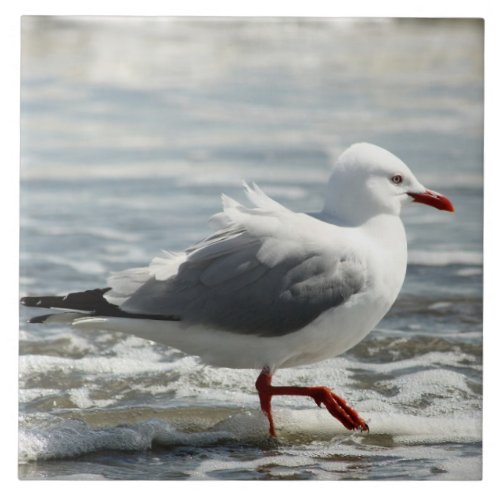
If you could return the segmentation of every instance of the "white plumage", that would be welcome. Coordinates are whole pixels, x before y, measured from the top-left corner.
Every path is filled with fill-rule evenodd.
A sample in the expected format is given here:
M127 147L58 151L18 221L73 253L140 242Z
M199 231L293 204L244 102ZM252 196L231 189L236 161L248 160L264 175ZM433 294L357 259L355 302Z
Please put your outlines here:
M217 232L181 253L165 252L154 259L148 267L128 270L113 275L108 282L112 289L104 296L129 314L174 315L181 321L160 321L152 319L110 318L86 318L75 320L74 325L120 330L165 344L197 356L207 363L236 368L275 368L314 362L340 354L355 345L375 327L396 299L404 279L407 256L405 232L399 215L401 206L414 199L411 194L426 192L405 164L389 152L371 144L356 144L343 153L334 166L326 194L324 210L316 214L294 213L266 195L255 185L244 185L247 198L253 206L247 207L224 195L222 212L212 217L211 223ZM401 177L402 183L393 182L396 175Z

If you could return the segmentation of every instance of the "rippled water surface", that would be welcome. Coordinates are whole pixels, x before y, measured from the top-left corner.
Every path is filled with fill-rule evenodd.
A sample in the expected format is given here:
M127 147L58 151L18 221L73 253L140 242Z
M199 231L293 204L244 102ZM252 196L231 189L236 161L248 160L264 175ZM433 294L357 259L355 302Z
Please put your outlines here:
M26 325L31 311L21 310L20 357L19 476L24 479L473 479L481 478L482 333L482 28L478 21L220 20L141 18L23 18L22 107L21 294L62 293L105 285L108 272L144 265L162 249L179 250L208 234L206 220L219 209L221 192L241 200L241 179L258 182L267 193L295 211L319 210L331 159L354 141L369 141L390 149L408 163L423 183L450 196L457 208L454 215L415 205L405 212L410 254L406 283L392 311L364 341L341 357L314 365L278 371L276 384L327 384L346 397L369 422L371 433L350 433L311 400L286 396L273 399L279 439L269 440L254 388L256 371L213 368L180 353L122 333L80 332L63 325Z

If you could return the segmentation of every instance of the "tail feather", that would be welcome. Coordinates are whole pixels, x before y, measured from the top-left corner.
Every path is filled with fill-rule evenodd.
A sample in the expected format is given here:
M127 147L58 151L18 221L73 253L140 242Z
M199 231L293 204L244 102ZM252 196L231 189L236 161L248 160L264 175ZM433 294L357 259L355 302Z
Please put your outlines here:
M52 308L75 310L89 312L100 312L109 309L116 309L117 307L107 302L103 296L111 288L96 289L73 293L63 296L38 296L22 297L21 304L31 307Z
M29 307L33 307L51 309L60 309L72 311L79 311L86 313L90 316L126 317L140 319L151 319L167 321L180 321L180 318L174 315L154 315L129 313L122 310L119 306L110 303L104 298L104 294L108 292L111 288L101 288L80 292L71 293L64 296L30 296L21 298L21 304ZM31 323L44 323L55 314L47 314L33 317L28 321Z
M73 312L62 312L58 311L60 312L40 315L33 317L28 320L29 323L40 323L68 324L72 324L76 320L85 317L89 317L89 315L85 313Z

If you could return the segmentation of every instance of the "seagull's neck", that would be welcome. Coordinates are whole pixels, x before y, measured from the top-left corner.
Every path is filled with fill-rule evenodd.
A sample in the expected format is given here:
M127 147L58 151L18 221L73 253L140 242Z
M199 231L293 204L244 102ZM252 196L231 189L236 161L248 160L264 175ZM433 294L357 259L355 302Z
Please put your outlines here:
M399 215L387 213L380 213L374 216L357 216L354 214L349 214L349 216L343 216L337 213L331 212L327 210L320 211L322 212L308 214L314 217L325 222L342 227L353 227L366 228L368 230L382 226L390 227L395 226L402 226L402 222Z
M378 283L378 289L386 299L389 307L396 298L403 283L406 272L407 262L407 243L404 225L400 217L396 215L382 214L369 219L363 226L362 230L367 240L367 244L372 250L368 255L372 263L371 269L375 270L373 278L374 282Z
M405 228L399 215L394 214L382 213L359 222L352 222L333 215L324 211L311 215L316 218L323 221L340 227L351 228L355 228L361 230L367 238L375 242L379 243L379 246L383 247L387 253L394 254L390 256L399 259L401 257L406 263L407 247Z
M380 214L365 221L360 227L368 235L374 239L383 240L384 246L391 247L398 249L403 245L406 253L406 238L405 229L402 220L398 215L388 214Z

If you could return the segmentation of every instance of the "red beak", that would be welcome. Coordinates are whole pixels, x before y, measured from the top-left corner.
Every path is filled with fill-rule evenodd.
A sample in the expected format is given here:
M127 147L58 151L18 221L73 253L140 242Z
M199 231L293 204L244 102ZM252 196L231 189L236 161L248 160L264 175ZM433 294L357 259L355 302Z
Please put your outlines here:
M429 190L421 193L408 193L408 195L412 197L414 202L426 204L434 207L438 209L451 212L455 211L454 207L450 200L445 196L439 193Z

